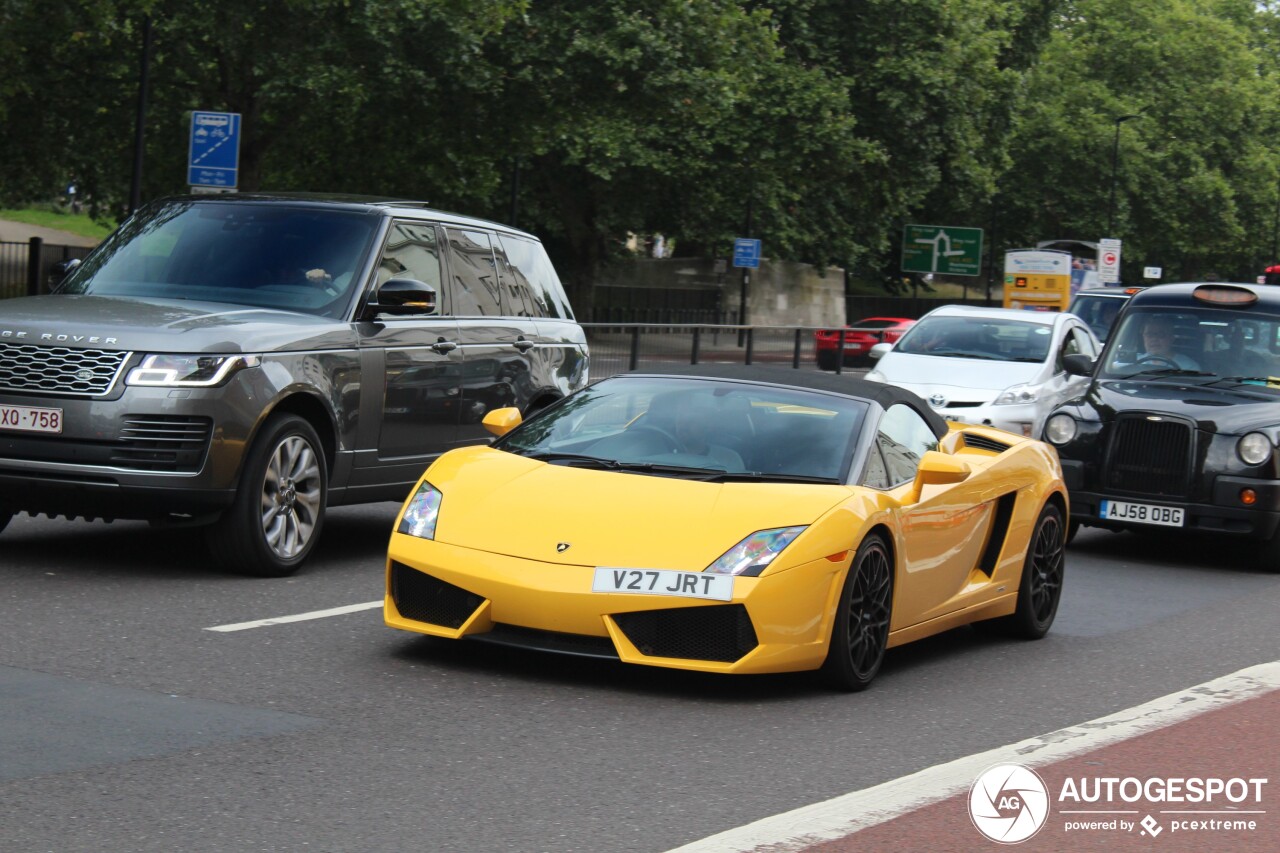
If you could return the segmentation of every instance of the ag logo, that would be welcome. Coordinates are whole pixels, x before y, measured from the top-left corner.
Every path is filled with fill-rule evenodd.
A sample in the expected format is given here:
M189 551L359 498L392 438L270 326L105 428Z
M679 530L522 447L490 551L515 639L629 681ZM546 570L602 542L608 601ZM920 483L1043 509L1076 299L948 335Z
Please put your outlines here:
M1036 834L1046 822L1049 812L1049 799L1047 787L1039 775L1029 768L1015 764L1002 764L989 768L979 776L972 787L969 800L969 811L973 824L984 836L999 843L1014 844L1027 840Z

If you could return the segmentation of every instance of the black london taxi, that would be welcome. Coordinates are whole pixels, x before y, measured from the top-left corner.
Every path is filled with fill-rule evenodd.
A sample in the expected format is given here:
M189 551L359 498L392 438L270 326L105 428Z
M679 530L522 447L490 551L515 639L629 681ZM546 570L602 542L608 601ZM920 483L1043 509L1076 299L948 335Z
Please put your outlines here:
M490 440L481 418L492 408L517 407L527 416L586 385L590 358L585 338L542 243L533 235L488 221L431 209L416 201L346 196L242 194L167 198L143 207L66 276L53 294L0 301L0 530L18 512L204 527L208 553L219 568L275 577L295 572L314 547L330 505L402 500L427 464L448 449Z
M1268 286L1220 283L1189 283L1158 286L1133 295L1096 365L1083 356L1067 356L1066 370L1093 376L1085 395L1056 409L1046 421L1043 438L1058 449L1070 495L1072 533L1081 525L1121 529L1180 530L1220 535L1253 544L1262 566L1280 572L1280 458L1275 450L1280 441L1280 291Z

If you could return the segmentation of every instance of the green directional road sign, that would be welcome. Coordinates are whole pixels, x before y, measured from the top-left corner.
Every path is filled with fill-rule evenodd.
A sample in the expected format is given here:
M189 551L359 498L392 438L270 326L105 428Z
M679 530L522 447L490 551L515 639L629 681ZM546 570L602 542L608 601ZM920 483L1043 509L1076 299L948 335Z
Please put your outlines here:
M983 230L978 228L920 225L906 225L904 231L901 268L904 272L935 273L950 275L976 276L980 274Z

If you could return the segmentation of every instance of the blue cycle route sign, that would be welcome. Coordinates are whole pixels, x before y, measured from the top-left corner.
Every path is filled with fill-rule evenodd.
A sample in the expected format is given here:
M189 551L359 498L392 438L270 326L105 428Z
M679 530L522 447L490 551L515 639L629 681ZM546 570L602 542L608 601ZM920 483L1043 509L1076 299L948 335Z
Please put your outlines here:
M761 259L761 243L760 239L744 238L736 238L734 246L733 266L740 268L759 268Z
M238 161L241 115L236 113L196 111L192 113L188 168L188 183L194 187L219 187L233 189L238 185Z

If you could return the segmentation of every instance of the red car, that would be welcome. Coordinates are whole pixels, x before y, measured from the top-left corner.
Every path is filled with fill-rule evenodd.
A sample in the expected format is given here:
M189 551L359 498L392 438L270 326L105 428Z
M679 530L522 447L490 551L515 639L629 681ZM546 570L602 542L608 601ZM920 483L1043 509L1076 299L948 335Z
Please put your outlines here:
M867 361L869 351L873 345L883 342L895 343L907 329L915 323L914 319L874 317L861 320L844 329L843 364L847 366ZM839 345L840 330L821 329L815 332L815 347L818 366L824 370L835 370L837 365L837 349Z

